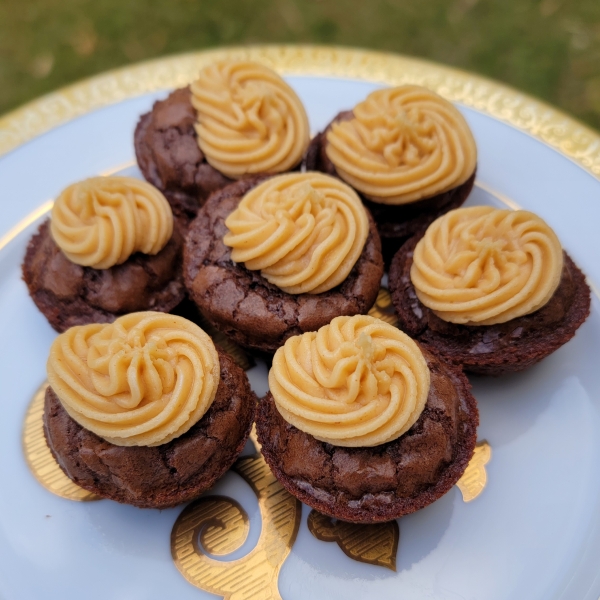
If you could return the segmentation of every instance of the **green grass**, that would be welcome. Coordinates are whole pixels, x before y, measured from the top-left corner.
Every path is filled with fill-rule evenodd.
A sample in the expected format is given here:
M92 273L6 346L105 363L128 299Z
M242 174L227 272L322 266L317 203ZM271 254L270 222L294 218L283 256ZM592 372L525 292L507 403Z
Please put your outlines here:
M0 114L50 90L90 75L125 64L168 54L220 45L263 42L305 42L347 45L392 51L422 57L467 69L500 80L560 107L600 130L600 0L209 0L0 0Z

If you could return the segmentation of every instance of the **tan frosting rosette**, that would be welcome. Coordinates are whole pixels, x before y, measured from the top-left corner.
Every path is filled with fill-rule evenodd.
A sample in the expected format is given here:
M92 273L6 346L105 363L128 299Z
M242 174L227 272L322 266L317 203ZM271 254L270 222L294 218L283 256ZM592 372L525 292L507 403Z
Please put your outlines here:
M308 118L299 97L278 74L263 65L248 61L225 60L217 62L203 69L195 82L191 84L192 104L197 112L196 132L199 145L209 164L228 177L235 178L254 173L277 173L286 171L299 163L309 143L309 129Z
M308 172L287 174L271 178L249 191L225 221L229 231L224 238L224 243L232 248L231 258L234 262L243 263L249 270L260 270L262 276L285 292L291 294L311 293L316 294L332 289L346 279L361 254L369 232L369 223L366 211L357 194L347 185L335 178L319 173Z
M500 210L485 206L455 209L433 222L415 248L411 276L419 300L442 319L453 323L473 325L489 325L501 323L536 311L548 302L560 283L563 266L563 252L556 234L539 216L527 211Z
M371 200L384 204L399 205L438 195L462 184L472 175L476 167L477 153L474 138L463 116L451 103L428 89L413 84L375 91L353 109L353 119L333 123L327 135L326 153L341 177Z
M138 312L119 317L113 324L95 324L73 327L57 337L51 347L47 369L49 383L67 412L77 423L113 444L121 446L156 446L166 443L188 431L206 412L213 401L219 384L220 368L218 354L210 337L195 324L181 317L157 312Z
M90 178L67 187L55 201L51 215L51 235L56 243L71 262L98 269L106 269L124 262L134 253L156 254L167 244L173 233L173 218L170 206L161 192L148 183L131 177L112 176Z
M419 417L426 403L430 385L430 373L422 352L413 340L395 327L369 315L358 315L352 317L340 316L319 330L290 338L275 354L269 376L269 386L279 412L286 421L317 439L337 446L356 447L371 447L394 440L410 429Z

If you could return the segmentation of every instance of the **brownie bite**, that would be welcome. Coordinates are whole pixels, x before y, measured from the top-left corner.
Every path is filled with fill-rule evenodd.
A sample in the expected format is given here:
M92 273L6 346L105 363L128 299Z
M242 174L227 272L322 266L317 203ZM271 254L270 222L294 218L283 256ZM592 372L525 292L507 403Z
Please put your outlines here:
M318 293L289 293L268 280L260 270L250 270L244 263L232 261L232 248L224 243L224 237L230 232L224 221L238 208L244 196L262 183L276 181L261 176L237 182L212 195L191 224L184 251L184 275L188 293L205 317L218 329L242 346L256 350L272 353L291 336L317 329L337 316L366 313L376 300L383 271L383 264L378 233L371 217L365 212L365 242L346 278L332 288ZM293 175L277 176L284 179Z
M69 261L53 240L49 231L49 221L45 221L29 242L22 268L23 277L33 301L56 331L62 332L72 326L90 323L106 323L114 321L119 315L140 310L153 310L169 313L186 297L182 271L183 237L181 227L174 228L173 235L165 247L156 256L135 253L125 263L103 270L78 265Z
M543 359L570 340L590 313L590 291L583 274L566 252L558 247L558 251L562 256L555 288L544 303L531 312L491 324L465 323L451 322L420 300L411 277L416 246L423 236L417 235L404 244L394 257L389 273L389 285L393 303L399 319L399 327L418 340L422 345L439 354L449 361L462 366L465 371L487 375L499 375L526 369ZM542 272L550 271L550 266L540 268ZM508 218L512 211L503 211Z
M194 126L197 119L196 112L191 103L191 90L187 87L173 91L165 100L155 102L151 111L141 116L135 130L134 144L137 161L140 169L146 180L162 191L172 206L174 214L189 219L193 218L212 192L218 190L233 181L215 169L208 163L197 142L197 136Z
M65 248L81 244L81 237L95 248L79 257L60 248L51 231L51 220L44 221L29 242L22 266L22 275L32 299L54 329L61 333L74 325L111 322L121 314L143 310L168 312L177 306L185 296L182 268L182 261L185 227L171 217L169 206L163 198L162 214L159 210L152 218L164 224L154 248L143 247L126 257L105 256L109 263L120 260L117 264L101 264L101 268L80 264L100 249L106 256L127 245L132 251L139 248L127 238L136 237L144 238L153 237L150 228L141 219L138 233L132 233L132 228L117 233L115 238L104 239L95 232L96 221L109 220L106 216L93 219L94 225L69 222L69 234L75 229L79 239L67 240ZM51 219L61 220L57 212L66 193L69 203L74 197L77 203L76 210L69 210L71 217L84 210L91 196L100 190L113 198L123 186L151 195L160 193L144 182L130 178L94 178L69 187L56 201ZM113 217L116 222L121 217L130 223L130 216L123 216L118 209ZM125 192L121 199L124 205L128 203ZM165 225L169 217L171 226ZM96 255L93 260L103 260ZM56 235L62 241L60 232Z
M73 406L70 391L65 389L59 373L52 378L46 393L44 417L44 433L51 452L66 475L79 486L102 497L144 508L167 508L192 500L211 487L229 468L238 457L248 438L254 419L256 400L244 371L224 352L215 349L214 357L218 360L216 387L203 415L179 435L167 434L163 444L160 439L136 439L134 445L128 445L132 439L125 437L109 440L88 429L74 419L79 417L69 409ZM150 345L146 346L152 356L156 350L152 344L156 337L147 326L144 330ZM143 324L155 318L152 313L140 313ZM186 339L198 327L188 322ZM165 315L162 319L186 321L180 317ZM98 397L105 402L111 401L111 397L101 393ZM147 411L152 398L141 402ZM58 380L57 393L51 385ZM91 388L92 394L99 394L97 389ZM123 411L119 415L136 414ZM205 373L205 378L210 379L210 373Z
M318 170L343 179L358 191L377 224L381 239L384 258L387 264L404 241L427 226L440 215L463 204L472 190L476 169L476 148L471 132L457 109L436 94L418 86L402 86L374 92L354 109L340 112L324 130L312 139L304 161L307 170ZM347 131L338 129L341 124ZM452 163L451 169L446 165Z
M164 193L177 216L192 220L211 194L235 180L256 174L285 172L299 165L309 141L308 119L298 96L275 72L257 63L230 60L217 62L202 69L197 80L190 86L175 90L164 100L156 102L150 112L142 115L135 130L134 143L138 164L145 178Z
M256 401L245 374L226 353L220 352L221 377L214 401L204 417L185 434L163 445L152 447L137 446L125 447L112 444L82 427L70 417L51 388L47 388L44 413L44 433L51 452L66 475L79 486L102 497L143 508L167 508L192 500L211 487L233 464L243 449L253 424Z
M341 520L358 523L374 523L395 519L427 506L447 492L463 474L474 451L478 418L476 401L470 392L470 385L460 368L448 364L423 348L422 353L429 376L428 388L416 419L401 435L383 443L366 446L343 446L348 440L319 439L301 428L306 425L301 417L296 426L289 422L287 410L277 404L271 392L259 402L256 424L263 455L276 477L287 490L302 501L322 513ZM340 417L340 427L346 422ZM335 398L333 390L328 397ZM333 423L329 429L336 431ZM271 388L276 393L281 390Z

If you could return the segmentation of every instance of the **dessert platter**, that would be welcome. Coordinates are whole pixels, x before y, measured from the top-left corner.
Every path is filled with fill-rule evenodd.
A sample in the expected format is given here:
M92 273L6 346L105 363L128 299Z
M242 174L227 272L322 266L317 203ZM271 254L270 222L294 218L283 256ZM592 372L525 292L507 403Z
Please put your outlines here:
M46 96L0 119L0 324L4 342L0 372L5 387L0 435L0 599L88 598L384 598L596 600L600 597L600 369L599 225L600 218L600 135L534 99L477 76L418 60L360 50L303 46L258 46L214 50L166 58L107 73Z

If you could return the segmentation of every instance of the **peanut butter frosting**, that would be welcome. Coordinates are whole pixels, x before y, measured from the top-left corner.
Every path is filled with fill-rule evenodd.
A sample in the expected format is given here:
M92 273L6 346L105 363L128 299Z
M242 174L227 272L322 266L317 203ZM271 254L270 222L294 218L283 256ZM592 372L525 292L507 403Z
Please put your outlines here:
M415 248L411 276L419 300L443 320L459 324L476 325L489 325L501 323L536 311L548 302L560 283L563 266L563 252L556 234L540 217L527 211L500 210L485 206L455 209L433 222Z
M277 73L262 65L247 61L226 60L212 64L201 71L198 79L191 85L192 103L197 112L196 130L198 143L209 164L228 177L236 179L246 174L259 173L277 173L286 171L299 163L309 143L309 129L308 118L299 97Z
M249 270L260 270L262 276L285 292L291 294L311 293L316 294L332 289L346 279L361 254L369 232L368 215L358 196L350 187L337 179L320 173L309 172L282 175L269 179L248 192L225 222L229 230L223 242L232 248L231 258L234 262L243 263Z
M451 103L428 89L413 84L375 91L353 109L353 119L333 123L327 135L326 153L343 179L373 201L384 204L399 205L438 195L462 184L472 175L476 167L477 153L474 138L463 116Z
M51 215L51 235L56 243L71 262L96 269L106 269L124 262L135 252L155 255L167 244L173 233L173 218L170 206L160 191L146 182L130 177L111 176L90 178L67 187L55 201Z
M95 324L73 327L57 337L51 347L47 365L49 383L67 412L77 423L113 444L121 446L158 446L184 434L204 415L214 400L220 379L220 366L217 352L211 338L195 324L181 317L157 312L140 312L122 316L111 324Z
M422 352L414 341L395 327L368 315L358 315L351 317L338 317L319 330L290 338L275 354L269 376L269 386L278 410L286 421L317 439L337 446L354 447L374 446L394 440L410 429L419 417L425 406L430 386L430 373Z

